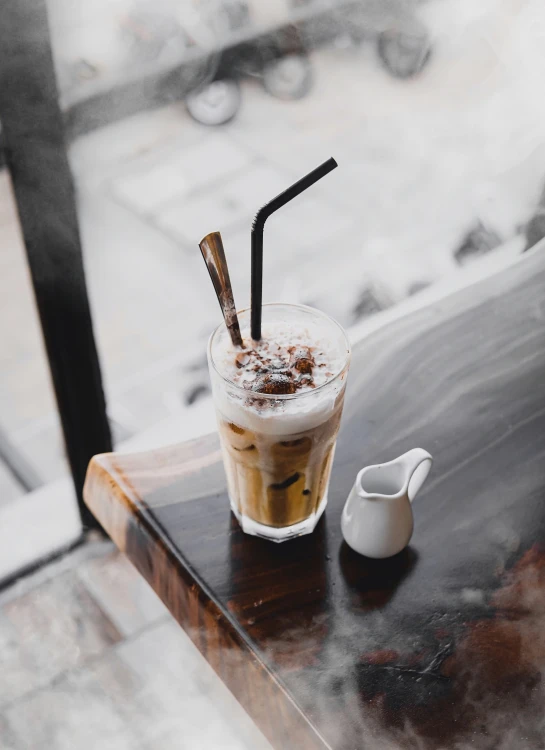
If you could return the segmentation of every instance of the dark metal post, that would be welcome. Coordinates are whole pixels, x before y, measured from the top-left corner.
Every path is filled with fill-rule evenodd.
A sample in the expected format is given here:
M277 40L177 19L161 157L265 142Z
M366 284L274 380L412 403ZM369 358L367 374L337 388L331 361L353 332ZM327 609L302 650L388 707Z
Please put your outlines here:
M82 501L82 490L88 461L94 453L111 450L112 445L85 281L73 183L65 148L62 116L59 104L44 0L2 0L0 15L0 120L2 124L6 161L12 179L31 275L69 460L84 525L98 526Z

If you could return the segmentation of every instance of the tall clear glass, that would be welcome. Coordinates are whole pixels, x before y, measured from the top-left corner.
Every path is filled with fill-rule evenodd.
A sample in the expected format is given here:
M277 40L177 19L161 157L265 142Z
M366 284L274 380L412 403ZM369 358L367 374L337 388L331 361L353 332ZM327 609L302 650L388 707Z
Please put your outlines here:
M269 322L302 325L309 325L309 330L318 330L342 352L343 363L327 382L313 389L284 395L255 393L236 384L223 375L215 358L229 334L224 322L213 332L208 344L208 360L231 507L243 530L247 533L278 542L312 532L326 507L328 486L342 411L350 357L350 347L346 334L339 324L324 313L306 306L275 303L263 306L263 330ZM250 328L250 310L239 312L241 330Z

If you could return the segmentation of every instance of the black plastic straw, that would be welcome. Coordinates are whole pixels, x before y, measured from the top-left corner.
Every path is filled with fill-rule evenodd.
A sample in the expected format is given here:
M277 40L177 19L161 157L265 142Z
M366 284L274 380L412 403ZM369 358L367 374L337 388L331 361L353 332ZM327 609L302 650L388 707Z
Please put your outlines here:
M252 339L257 341L261 339L262 302L263 264L263 233L266 220L280 208L289 202L338 166L334 159L330 158L263 206L257 213L252 226L251 239L251 333Z

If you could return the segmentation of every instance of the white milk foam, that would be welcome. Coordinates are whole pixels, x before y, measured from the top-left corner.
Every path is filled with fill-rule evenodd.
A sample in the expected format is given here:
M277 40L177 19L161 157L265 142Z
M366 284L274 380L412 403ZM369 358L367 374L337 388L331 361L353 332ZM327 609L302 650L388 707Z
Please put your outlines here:
M310 347L314 361L312 376L314 387L304 382L293 396L260 398L261 394L248 390L242 393L221 383L214 387L214 397L217 408L224 418L244 428L276 436L283 435L293 435L315 427L324 422L332 413L342 381L335 387L318 388L333 379L344 368L348 353L340 336L333 337L324 327L314 323L288 323L284 321L272 321L263 325L261 342L256 342L251 339L249 327L241 330L244 344L243 350L234 347L227 335L214 346L212 354L217 370L232 383L240 388L250 387L257 376L251 362L245 367L237 366L236 358L241 352L254 350L264 358L289 362L291 347Z

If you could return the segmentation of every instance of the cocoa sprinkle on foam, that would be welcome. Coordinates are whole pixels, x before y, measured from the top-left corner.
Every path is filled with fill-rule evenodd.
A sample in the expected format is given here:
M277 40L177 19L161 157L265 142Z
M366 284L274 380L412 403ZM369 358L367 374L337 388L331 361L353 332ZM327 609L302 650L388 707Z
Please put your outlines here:
M242 350L232 350L224 359L225 373L232 382L254 392L270 394L289 394L313 389L323 384L333 377L338 355L337 351L327 353L328 346L310 344L312 337L306 328L285 330L287 328L273 325L265 331L262 339L257 342L248 337L244 338Z
M297 323L280 320L264 321L261 341L251 340L249 325L242 327L243 348L234 347L227 335L213 344L212 355L215 368L226 380L244 390L245 396L220 387L216 388L215 396L217 409L224 419L246 429L277 436L293 435L323 423L336 407L338 388L319 389L336 377L345 367L348 353L343 341L330 327L314 322ZM290 394L315 394L307 399L289 398Z

